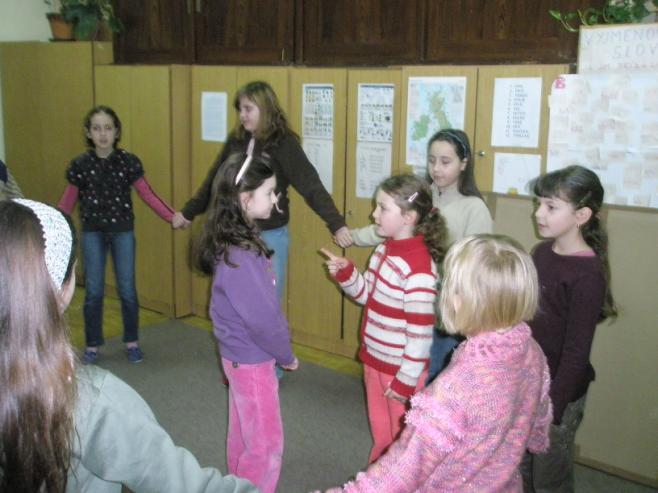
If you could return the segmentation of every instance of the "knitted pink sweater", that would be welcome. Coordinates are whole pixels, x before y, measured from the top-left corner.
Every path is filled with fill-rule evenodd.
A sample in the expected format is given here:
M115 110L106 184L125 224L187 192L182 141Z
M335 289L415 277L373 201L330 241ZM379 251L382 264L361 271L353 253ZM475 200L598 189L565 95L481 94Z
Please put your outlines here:
M415 492L520 492L523 484L517 469L526 448L535 453L543 451L549 446L548 430L552 419L552 407L549 396L550 378L545 357L523 322L505 333L486 332L468 339L456 351L450 364L430 386L411 398L412 407L406 416L406 427L401 436L377 462L342 489L333 489L329 491L390 493Z

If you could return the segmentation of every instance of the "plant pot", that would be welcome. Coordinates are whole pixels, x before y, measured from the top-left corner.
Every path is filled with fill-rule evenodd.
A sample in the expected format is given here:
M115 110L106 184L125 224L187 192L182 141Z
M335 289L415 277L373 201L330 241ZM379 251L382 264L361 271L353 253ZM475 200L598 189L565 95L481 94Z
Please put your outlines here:
M49 21L52 34L53 40L73 40L73 25L65 21L64 17L60 14L56 13L48 13L47 17Z

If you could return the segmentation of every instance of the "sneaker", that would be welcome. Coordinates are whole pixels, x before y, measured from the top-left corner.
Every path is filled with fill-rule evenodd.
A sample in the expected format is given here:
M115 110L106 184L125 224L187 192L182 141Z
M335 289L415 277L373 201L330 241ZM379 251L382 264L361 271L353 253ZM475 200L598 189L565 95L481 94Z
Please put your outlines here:
M82 356L82 360L83 364L88 365L96 364L99 356L98 351L85 350Z
M138 363L143 361L143 354L140 348L138 347L130 347L126 349L126 351L128 360L133 363Z

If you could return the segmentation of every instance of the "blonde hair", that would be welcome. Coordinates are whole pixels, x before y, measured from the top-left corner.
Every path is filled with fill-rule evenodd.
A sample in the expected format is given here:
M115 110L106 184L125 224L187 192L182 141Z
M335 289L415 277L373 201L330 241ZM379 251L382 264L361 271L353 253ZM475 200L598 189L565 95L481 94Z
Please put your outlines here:
M467 237L453 244L446 257L444 264L444 273L439 306L444 327L448 333L472 336L482 332L509 327L533 318L538 306L538 289L537 273L531 258L519 243L507 236L483 234Z
M255 137L266 144L275 144L284 136L289 133L296 137L296 134L290 129L286 115L279 102L277 95L269 84L263 81L252 81L238 89L234 98L234 107L239 114L240 110L240 99L246 98L258 107L260 114L259 125ZM248 133L238 120L236 124L235 135L240 139L244 140L248 138Z

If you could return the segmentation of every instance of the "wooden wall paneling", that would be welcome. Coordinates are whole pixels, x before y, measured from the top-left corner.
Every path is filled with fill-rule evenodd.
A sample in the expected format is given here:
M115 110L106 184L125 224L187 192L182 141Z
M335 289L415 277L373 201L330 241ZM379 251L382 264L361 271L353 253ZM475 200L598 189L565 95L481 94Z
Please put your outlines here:
M223 148L223 143L202 141L201 114L201 99L203 91L227 93L227 133L233 128L237 120L235 111L232 105L233 98L237 89L237 68L229 66L216 67L202 66L192 66L192 129L191 189L191 193L182 203L186 202L198 188L206 177L209 170ZM201 275L198 271L192 270L192 309L195 315L208 317L208 309L211 278ZM200 215L194 220L191 235L192 239L199 236L206 215ZM188 268L192 269L193 253L193 239L188 248Z
M382 65L400 63L418 63L421 58L423 37L422 26L426 3L422 0L361 0L357 2L350 0L313 0L304 2L301 10L302 20L299 29L303 29L302 59L296 62L315 65Z
M513 66L482 66L478 68L477 97L477 116L475 137L472 141L475 158L475 171L476 181L481 191L492 191L493 187L494 157L494 152L505 152L529 154L542 154L542 170L545 170L546 160L549 115L548 110L548 97L553 82L558 75L568 73L569 65L515 65ZM491 147L494 90L496 78L513 78L516 77L542 77L542 87L539 138L539 146L535 148L507 147Z
M464 130L472 141L475 131L475 125L477 82L477 67L469 66L404 66L402 70L401 105L401 124L399 134L399 153L398 157L399 167L399 172L412 172L411 164L407 162L407 150L406 146L407 134L407 117L409 77L466 77L466 100L464 120ZM428 142L433 133L429 131L426 137Z
M304 201L302 197L290 188L290 258L288 270L288 318L294 341L333 353L354 355L353 344L345 346L342 339L342 295L340 290L329 276L323 263L325 259L317 251L324 246L337 253L341 251L333 242L331 236L324 223ZM347 69L324 69L290 68L290 122L293 129L302 137L303 84L332 84L334 89L334 122L332 197L339 210L344 213L345 187L345 147L347 96Z
M604 0L562 0L558 2L550 0L539 0L531 2L524 0L466 0L458 2L447 0L427 1L427 12L425 20L426 39L425 62L444 63L566 63L575 62L577 55L578 35L565 30L560 23L550 17L548 9L555 9L565 13L589 7L602 7Z
M356 198L356 165L358 94L358 84L377 83L393 84L395 88L393 127L393 135L399 135L403 120L401 115L402 69L350 69L348 73L348 92L346 170L346 220L350 228L362 227L372 223L371 216L375 199ZM356 349L359 343L359 330L362 310L362 306L354 303L346 298L343 315L343 339L346 346ZM355 262L356 266L363 272L367 265L368 259L373 249L353 246L346 251L346 256ZM392 174L400 171L396 158L399 154L399 141L394 138L392 145Z
M243 0L225 0L221 1L205 2L198 1L194 21L196 53L196 62L207 64L264 64L280 65L292 62L294 55L294 0L261 0L257 2L247 2Z
M193 192L191 185L192 155L192 66L173 65L170 69L171 73L172 176L172 206L176 210L180 210ZM189 246L191 229L176 231L173 236L174 272L174 298L175 316L180 317L193 313L192 300L192 272L189 266Z

